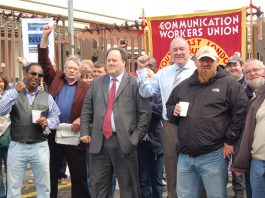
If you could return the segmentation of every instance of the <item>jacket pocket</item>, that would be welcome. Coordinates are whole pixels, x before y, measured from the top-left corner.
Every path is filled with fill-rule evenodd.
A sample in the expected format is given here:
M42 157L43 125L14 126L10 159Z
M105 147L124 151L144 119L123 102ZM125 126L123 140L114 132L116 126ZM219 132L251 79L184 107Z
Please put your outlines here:
M135 131L136 125L134 124L132 125L130 125L129 132L130 135Z

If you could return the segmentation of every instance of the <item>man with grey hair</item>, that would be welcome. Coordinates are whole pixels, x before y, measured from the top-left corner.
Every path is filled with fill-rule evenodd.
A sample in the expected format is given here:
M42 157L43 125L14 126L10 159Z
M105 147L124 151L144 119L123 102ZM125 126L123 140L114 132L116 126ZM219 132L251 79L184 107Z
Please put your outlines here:
M243 67L243 72L245 76L246 82L249 87L247 89L246 87L246 92L249 98L253 96L253 92L254 92L258 89L263 85L265 84L265 68L264 64L260 61L256 59L250 59L248 60L247 60Z
M261 197L264 195L264 191L259 184L257 186L257 181L264 182L262 178L264 178L263 171L262 173L258 170L262 170L255 167L255 165L260 159L261 163L264 161L264 157L260 157L260 153L263 154L264 146L264 139L262 136L264 130L263 116L259 114L262 112L262 107L264 99L265 72L265 68L264 64L260 61L256 59L249 59L245 64L243 68L244 73L246 77L246 81L248 85L248 93L254 93L250 96L252 96L251 105L249 109L247 118L245 122L245 127L239 150L236 158L234 162L233 169L237 175L245 174L246 181L246 185L247 197ZM256 172L259 175L255 175ZM261 177L257 176L260 175Z
M62 124L69 127L70 134L77 134L80 130L80 118L81 110L85 96L89 86L88 84L80 80L80 69L81 65L79 57L71 56L66 59L64 67L64 71L57 70L55 71L51 64L48 54L48 38L54 28L46 24L43 28L43 33L40 45L38 49L38 60L44 71L44 80L48 87L48 91L54 98L62 114L59 117L61 125ZM86 152L86 145L81 143L77 145L60 144L55 142L55 131L49 137L50 156L51 188L50 198L57 197L58 187L58 180L59 172L64 156L69 167L71 178L71 193L72 197L90 197L87 187Z
M243 72L245 76L246 85L245 87L245 91L249 99L251 99L256 96L255 92L262 87L265 83L265 68L264 64L260 61L256 59L250 59L246 61L243 67ZM250 183L250 178L249 171L246 171L245 173L245 177L246 193L248 198L251 197L252 197L252 191Z

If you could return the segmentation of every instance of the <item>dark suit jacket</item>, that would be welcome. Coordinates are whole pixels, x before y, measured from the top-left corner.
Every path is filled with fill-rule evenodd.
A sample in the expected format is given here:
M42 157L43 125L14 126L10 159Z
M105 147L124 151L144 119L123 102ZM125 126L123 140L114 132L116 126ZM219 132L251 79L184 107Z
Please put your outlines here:
M133 76L125 72L123 76L115 97L115 100L113 106L113 112L115 125L118 138L122 151L126 154L130 153L144 136L147 131L151 117L150 105L148 100L140 96L137 84L136 77ZM92 138L89 149L89 153L98 153L100 152L103 140L103 120L107 107L108 94L109 90L110 76L106 74L105 76L97 78L93 80L84 102L81 117L81 136L90 135Z
M48 92L54 97L60 92L64 85L65 79L65 75L62 71L58 70L56 72L51 64L48 54L48 48L39 48L38 46L38 63L42 66L44 73L44 80L45 82L48 86ZM86 95L89 85L86 83L82 81L78 81L71 109L71 114L70 121L73 122L76 118L80 117L81 112L84 99Z

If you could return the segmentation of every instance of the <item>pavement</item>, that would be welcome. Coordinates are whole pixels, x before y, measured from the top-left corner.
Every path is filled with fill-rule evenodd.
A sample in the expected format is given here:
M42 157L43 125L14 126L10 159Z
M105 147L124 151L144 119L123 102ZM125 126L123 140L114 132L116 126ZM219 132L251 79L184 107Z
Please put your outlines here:
M37 194L36 193L35 183L33 177L32 172L30 168L27 168L23 184L22 194L22 198L35 198ZM71 184L70 177L68 177L65 184L64 185L60 184L58 188L59 188L58 193L58 198L71 198ZM231 177L229 178L228 189L228 194L227 198L233 198L233 194L231 182ZM118 185L117 185L115 193L114 198L120 198L119 193L119 189ZM167 197L166 186L164 186L163 198L165 198ZM29 182L29 180L32 180L32 182ZM69 173L68 174L69 176Z

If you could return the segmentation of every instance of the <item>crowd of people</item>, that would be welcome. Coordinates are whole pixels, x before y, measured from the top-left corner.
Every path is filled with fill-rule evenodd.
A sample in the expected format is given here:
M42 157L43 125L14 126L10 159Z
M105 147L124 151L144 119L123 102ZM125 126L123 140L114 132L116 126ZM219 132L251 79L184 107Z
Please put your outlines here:
M37 198L58 197L58 182L61 178L60 174L63 164L68 164L71 181L71 197L76 198L113 198L117 179L119 185L121 198L162 198L163 190L163 172L165 167L168 198L227 197L228 170L232 170L232 183L235 198L243 198L245 193L248 198L259 198L265 195L265 136L264 132L265 120L265 65L257 59L243 60L237 52L231 56L224 67L219 66L219 57L214 48L207 46L200 47L193 62L190 58L190 50L188 42L183 38L174 38L169 47L172 64L157 71L156 59L148 55L140 56L137 61L138 68L135 75L126 70L128 54L123 48L113 47L107 51L105 62L93 62L89 60L81 60L75 55L66 58L62 71L49 59L48 37L53 30L53 26L45 25L41 41L38 47L38 63L31 63L24 67L24 79L9 89L7 77L1 72L0 77L0 160L4 162L8 180L3 182L3 173L0 174L0 197L16 198L21 197L22 185L27 164L31 166L36 184ZM65 142L58 141L61 136L65 137ZM40 112L36 119L35 112Z

